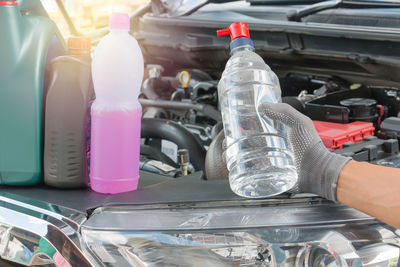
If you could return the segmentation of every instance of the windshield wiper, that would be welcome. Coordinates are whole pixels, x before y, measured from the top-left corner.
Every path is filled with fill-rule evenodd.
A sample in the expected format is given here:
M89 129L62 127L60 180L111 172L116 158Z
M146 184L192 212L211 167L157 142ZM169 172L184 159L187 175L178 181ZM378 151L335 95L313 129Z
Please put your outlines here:
M325 1L314 4L310 6L308 6L298 10L291 10L287 12L287 17L289 21L301 21L301 18L318 12L323 10L335 8L339 7L343 2L343 0L333 0L329 1Z
M314 4L303 8L298 10L291 10L287 13L287 17L289 21L301 21L301 17L302 18L309 15L314 14L320 11L329 9L342 7L353 8L384 8L382 7L391 8L389 7L396 8L400 7L400 1L380 0L331 0L329 1L325 1Z
M56 0L56 3L59 9L67 24L72 35L79 36L81 35L76 28L65 7L63 2L61 1L63 0Z
M151 0L153 14L159 15L165 13L167 13L169 17L173 17L188 16L194 13L201 8L209 4L221 4L225 3L239 1L243 0L193 0L181 1L179 5L174 4L180 1L173 0ZM182 4L183 1L186 4Z
M313 4L324 1L325 0L247 0L245 1L249 3L252 5L306 5Z

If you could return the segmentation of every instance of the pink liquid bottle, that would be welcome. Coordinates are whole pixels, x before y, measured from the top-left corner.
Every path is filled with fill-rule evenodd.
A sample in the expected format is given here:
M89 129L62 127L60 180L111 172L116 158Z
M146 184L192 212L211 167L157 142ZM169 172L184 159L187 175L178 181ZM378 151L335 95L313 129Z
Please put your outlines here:
M101 40L94 52L92 63L92 74L96 98L91 108L91 149L90 172L90 186L95 192L112 194L136 190L139 178L140 134L142 109L138 101L144 70L143 57L138 43L128 32L130 28L130 21L128 14L115 13L110 16L110 33Z

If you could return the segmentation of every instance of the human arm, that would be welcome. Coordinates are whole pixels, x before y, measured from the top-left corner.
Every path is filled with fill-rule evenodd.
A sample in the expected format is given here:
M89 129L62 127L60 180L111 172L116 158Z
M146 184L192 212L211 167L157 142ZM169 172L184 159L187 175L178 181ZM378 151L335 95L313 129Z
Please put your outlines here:
M334 201L338 201L346 205L359 210L395 227L400 228L400 169L396 169L379 166L367 163L357 162L329 151L323 144L311 120L307 117L286 104L277 104L265 103L260 106L259 111L266 119L270 118L275 120L279 120L288 126L288 136L293 146L299 178L298 186L295 190L302 193L313 193Z
M400 169L385 167L362 162L350 161L341 171L339 176L337 190L337 200L346 205L355 208L384 222L396 228L400 229Z

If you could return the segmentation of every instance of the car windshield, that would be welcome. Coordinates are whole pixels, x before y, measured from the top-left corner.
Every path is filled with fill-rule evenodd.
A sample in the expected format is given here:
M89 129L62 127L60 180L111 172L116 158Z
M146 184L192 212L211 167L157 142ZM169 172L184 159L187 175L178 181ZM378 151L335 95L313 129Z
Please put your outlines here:
M73 34L64 17L57 2L62 3L69 17L70 17L78 32L85 33L98 29L106 27L108 23L108 17L111 12L122 12L130 14L134 11L150 1L151 0L126 0L122 1L108 0L87 0L83 1L79 0L41 0L42 3L50 17L58 26L64 36L74 35Z
M305 16L309 14L318 12L322 10L341 7L361 8L374 7L400 7L400 2L396 0L245 0L247 1L241 0L161 0L169 16L177 16L188 15L196 11L200 8L208 4L217 4L231 2L246 2L250 5L258 6L275 5L273 6L282 5L303 5L306 10L302 11Z
M56 23L64 36L76 35L78 33L84 34L107 26L109 14L113 12L122 12L130 14L144 5L152 1L150 0L127 0L123 1L107 0L88 0L84 1L74 0L41 0L42 3L49 15ZM288 14L288 19L294 21L300 21L302 17L328 9L332 9L341 7L360 8L400 7L400 1L390 0L291 0L158 0L153 2L154 5L171 17L183 16L191 14L206 5L212 9L208 4L222 4L230 2L244 2L255 7L260 6L296 6L298 9L296 14L291 18ZM76 28L75 33L73 28Z

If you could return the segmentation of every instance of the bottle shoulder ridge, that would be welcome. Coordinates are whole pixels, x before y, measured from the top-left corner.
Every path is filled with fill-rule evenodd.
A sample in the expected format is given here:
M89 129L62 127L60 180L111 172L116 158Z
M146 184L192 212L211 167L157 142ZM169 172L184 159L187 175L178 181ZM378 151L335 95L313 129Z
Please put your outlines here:
M52 59L51 64L53 65L57 63L61 63L68 62L73 63L80 64L84 66L90 66L91 64L91 59L89 55L86 59L86 57L82 57L70 55L61 55L63 56L54 57L56 58Z

